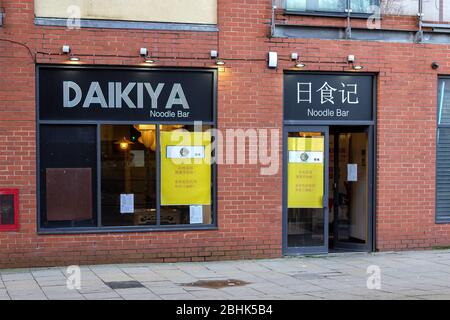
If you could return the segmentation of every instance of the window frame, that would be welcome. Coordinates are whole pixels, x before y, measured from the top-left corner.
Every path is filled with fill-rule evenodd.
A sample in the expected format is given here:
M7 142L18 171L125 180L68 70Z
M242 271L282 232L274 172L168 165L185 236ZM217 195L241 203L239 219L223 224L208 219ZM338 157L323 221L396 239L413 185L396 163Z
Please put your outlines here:
M450 129L450 124L439 124L439 117L441 86L441 81L446 80L450 80L450 75L446 76L438 76L437 87L437 92L436 125L436 134L435 169L435 224L446 224L450 223L450 213L448 216L444 217L438 215L437 207L438 199L438 166L437 168L438 154L439 136L438 134L440 129Z
M290 9L284 8L284 14L287 15L311 16L333 17L340 18L345 18L349 15L346 11L333 11L315 10L307 10L301 11L303 10ZM351 18L362 19L366 19L374 14L373 13L352 12L350 15ZM381 0L370 0L376 2L372 5L380 5ZM350 7L350 0L346 0L346 10Z
M212 121L203 121L201 125L209 125L216 129L217 127L217 100L218 72L217 68L160 68L140 67L100 66L93 65L73 66L54 64L38 64L36 68L36 170L36 195L37 207L36 214L38 234L72 234L95 233L120 233L133 232L176 231L218 230L217 205L218 198L217 195L217 165L214 161L211 165L211 209L212 219L211 224L195 224L161 225L160 218L161 164L159 142L161 124L175 124L194 125L194 121L120 121L88 120L40 120L39 78L40 79L39 71L41 67L50 68L99 69L122 70L126 70L130 71L135 70L161 71L192 72L211 72L213 77L212 96ZM40 129L41 125L91 125L96 126L96 136L97 174L96 178L97 196L94 200L97 207L97 226L93 227L57 227L51 228L42 226L41 219L40 158ZM101 219L101 125L132 125L134 124L151 124L156 125L156 135L157 143L156 153L157 217L157 221L156 225L135 226L101 226Z

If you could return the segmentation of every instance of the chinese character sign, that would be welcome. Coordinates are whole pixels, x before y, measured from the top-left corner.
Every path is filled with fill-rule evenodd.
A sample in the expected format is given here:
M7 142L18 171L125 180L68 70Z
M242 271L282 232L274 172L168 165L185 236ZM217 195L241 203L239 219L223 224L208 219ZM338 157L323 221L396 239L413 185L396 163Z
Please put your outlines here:
M351 121L372 121L373 96L373 77L369 75L345 75L323 74L287 73L285 76L284 100L285 120L328 120Z
M199 132L173 131L171 132L161 132L161 205L210 205L211 201L211 136L209 133Z

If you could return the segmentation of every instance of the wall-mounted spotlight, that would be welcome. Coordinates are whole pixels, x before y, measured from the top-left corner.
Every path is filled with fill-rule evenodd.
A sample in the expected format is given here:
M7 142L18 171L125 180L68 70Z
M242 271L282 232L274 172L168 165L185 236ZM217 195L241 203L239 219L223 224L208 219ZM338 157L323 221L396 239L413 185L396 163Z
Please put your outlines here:
M431 66L433 70L437 70L439 67L440 66L438 62L432 62Z
M69 45L63 45L62 48L62 53L69 56L68 60L71 62L78 62L80 61L80 57L75 56L71 54L71 49Z
M215 64L220 67L224 66L225 65L225 61L219 58L219 55L217 50L211 50L210 53L210 57L215 60Z
M299 54L297 52L293 52L292 54L291 52L291 60L294 61L295 61L295 67L298 68L303 68L307 65L305 63L301 62L299 58Z
M364 69L364 67L360 65L355 65L356 59L355 55L348 55L347 60L349 64L351 64L353 70L358 71Z
M149 64L154 64L155 62L155 60L149 57L148 53L148 49L143 47L144 48L140 48L140 56L143 57L144 61L144 63Z

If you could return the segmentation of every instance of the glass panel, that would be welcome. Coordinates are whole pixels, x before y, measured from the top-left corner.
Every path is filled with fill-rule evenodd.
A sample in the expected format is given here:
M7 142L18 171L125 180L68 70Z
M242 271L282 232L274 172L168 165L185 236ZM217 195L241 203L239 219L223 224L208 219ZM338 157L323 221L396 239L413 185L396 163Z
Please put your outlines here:
M368 213L368 159L367 155L368 141L367 133L363 133L349 133L339 134L339 162L337 171L339 179L337 198L338 212L338 231L338 241L365 244L368 237L367 223Z
M15 223L14 218L14 195L9 195L4 194L6 195L0 195L0 225L12 225Z
M313 11L334 12L344 12L346 7L347 0L286 0L286 10L305 11Z
M143 226L156 224L156 125L101 125L101 188L102 226Z
M379 5L379 1L369 0L350 0L350 7L353 13L373 13L374 11L374 7L375 5Z
M194 132L194 126L186 125L160 125L161 159L161 205L160 212L162 225L195 224L212 224L212 202L211 145L211 136L207 131L211 126L204 126Z
M325 155L324 151L325 137L324 133L320 132L291 132L288 136L288 201L288 219L287 223L288 243L288 247L297 247L324 246L325 237L324 234L324 211L323 207L324 185L324 173Z
M447 125L450 124L450 80L446 79L441 79L439 82L439 86L438 109L438 125L445 124Z
M447 0L428 0L423 2L423 8L424 20L430 22L435 22L446 23L450 22L450 2Z
M330 12L345 13L345 9L347 8L347 0L286 0L286 9L294 11L315 12ZM350 0L350 5L353 13L372 13L375 9L371 6L379 6L379 0Z
M40 125L40 173L41 221L43 227L77 227L96 226L96 168L97 164L96 149L96 126L84 125Z

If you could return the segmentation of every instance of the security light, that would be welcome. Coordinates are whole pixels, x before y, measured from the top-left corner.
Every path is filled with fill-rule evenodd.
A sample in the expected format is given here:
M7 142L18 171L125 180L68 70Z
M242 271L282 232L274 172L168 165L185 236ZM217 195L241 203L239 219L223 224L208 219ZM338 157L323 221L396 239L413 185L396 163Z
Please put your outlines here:
M212 50L211 49L210 54L211 59L215 59L218 58L218 51L216 50Z
M348 55L347 61L350 63L351 63L355 62L356 58L355 59L355 55Z
M278 57L277 52L269 52L268 55L268 67L271 68L277 68L278 64Z
M63 45L62 48L62 52L66 54L70 53L71 49L70 51L70 46L66 45Z
M140 48L140 56L145 57L148 55L148 51L147 48Z

